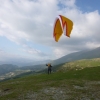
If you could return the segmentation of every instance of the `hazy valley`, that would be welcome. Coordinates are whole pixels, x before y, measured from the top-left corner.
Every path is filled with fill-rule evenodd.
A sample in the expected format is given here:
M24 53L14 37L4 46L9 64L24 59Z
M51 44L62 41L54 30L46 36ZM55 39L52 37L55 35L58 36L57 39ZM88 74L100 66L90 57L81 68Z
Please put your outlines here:
M51 62L50 61L50 60L45 61L41 62L38 61L36 65L31 65L21 66L19 67L18 65L8 64L4 64L0 65L0 80L4 80L5 79L14 77L21 74L27 73L31 72L29 73L34 73L34 74L40 71L41 72L48 69L47 68L45 65L45 64L49 62L53 65L51 66L54 66L54 70L58 70L56 69L57 67L55 66L59 65L58 66L65 63L67 63L67 68L68 66L68 68L72 68L73 65L73 68L77 68L79 66L80 68L84 68L81 66L85 65L84 66L93 66L88 64L88 63L85 64L85 60L82 61L83 65L81 64L82 65L78 65L80 64L79 62L81 61L75 62L78 64L74 65L76 64L69 64L71 63L70 62L74 61L78 60L87 59L100 58L100 47L95 49L82 51L69 54L65 56L55 60ZM89 61L88 59L88 62L92 61L90 62L94 63L97 62L98 66L97 64L98 67L100 64L99 65L99 60L95 61L97 60L91 61L91 60ZM66 66L66 64L64 65L62 66ZM67 62L68 62L69 62L68 64Z

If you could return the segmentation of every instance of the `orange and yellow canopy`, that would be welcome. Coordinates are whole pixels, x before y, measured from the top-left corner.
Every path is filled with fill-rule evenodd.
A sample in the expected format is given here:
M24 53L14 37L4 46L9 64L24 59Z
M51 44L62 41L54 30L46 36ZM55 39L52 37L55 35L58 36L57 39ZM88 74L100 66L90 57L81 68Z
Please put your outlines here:
M56 42L58 42L60 38L63 33L67 36L70 37L71 32L73 27L73 22L69 19L61 15L60 14L58 18L57 16L54 26L53 36L54 36Z

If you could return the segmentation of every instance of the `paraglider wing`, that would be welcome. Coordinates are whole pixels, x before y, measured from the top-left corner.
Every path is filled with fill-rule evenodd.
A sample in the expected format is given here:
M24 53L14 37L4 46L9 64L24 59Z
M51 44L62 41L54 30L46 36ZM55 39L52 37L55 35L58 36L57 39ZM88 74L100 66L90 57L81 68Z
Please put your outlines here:
M57 16L54 26L54 30L53 35L55 39L56 42L58 42L60 38L63 33L67 36L70 37L71 32L73 27L73 22L69 19L61 15L60 14L58 18Z

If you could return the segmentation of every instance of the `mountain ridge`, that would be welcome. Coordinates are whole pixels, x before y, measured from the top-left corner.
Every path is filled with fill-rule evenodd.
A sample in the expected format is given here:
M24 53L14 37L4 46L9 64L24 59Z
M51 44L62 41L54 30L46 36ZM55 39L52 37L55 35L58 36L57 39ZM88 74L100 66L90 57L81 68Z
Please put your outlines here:
M89 50L82 51L71 53L62 57L58 59L54 60L52 64L54 65L58 65L59 64L68 62L82 59L87 59L96 58L100 58L100 47L97 48Z

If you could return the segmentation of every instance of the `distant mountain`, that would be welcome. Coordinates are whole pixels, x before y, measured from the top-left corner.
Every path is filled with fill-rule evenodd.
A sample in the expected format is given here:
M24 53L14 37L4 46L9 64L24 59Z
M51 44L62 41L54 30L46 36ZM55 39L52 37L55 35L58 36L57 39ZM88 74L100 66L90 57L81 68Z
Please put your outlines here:
M28 66L20 67L21 70L27 70L38 71L42 70L46 68L45 64L42 64L38 65L34 65Z
M85 59L99 58L100 58L100 47L98 47L98 48L90 50L88 50L77 52L72 53L62 57L56 60L54 60L52 64L54 65L58 65L59 64L68 62L76 60Z
M31 74L35 74L37 72L46 68L45 64L38 65L34 65L30 66L19 67L15 65L9 64L4 64L0 65L0 81L13 78L16 77L20 77L24 75Z
M27 59L22 58L24 59L20 58L21 59L13 59L15 58L11 59L7 59L6 61L1 61L0 59L0 65L5 64L10 64L20 66L26 66L37 65L44 64L49 61L51 60L47 59L49 60L41 60L37 61L36 59L36 61L32 59L31 60L27 58Z
M18 66L10 64L3 64L1 65L0 66L0 75L2 75L10 72L15 70L19 68Z

